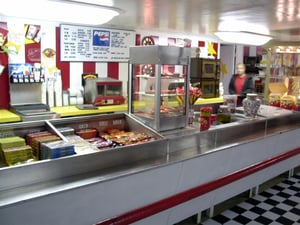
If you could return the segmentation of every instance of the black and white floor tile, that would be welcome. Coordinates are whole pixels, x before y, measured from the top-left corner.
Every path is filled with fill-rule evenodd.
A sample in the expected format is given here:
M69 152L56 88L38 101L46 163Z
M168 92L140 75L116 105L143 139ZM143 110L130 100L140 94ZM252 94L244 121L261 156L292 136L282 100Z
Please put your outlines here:
M300 225L300 172L298 174L262 192L258 195L243 202L231 208L212 218L202 222L202 225L250 225Z

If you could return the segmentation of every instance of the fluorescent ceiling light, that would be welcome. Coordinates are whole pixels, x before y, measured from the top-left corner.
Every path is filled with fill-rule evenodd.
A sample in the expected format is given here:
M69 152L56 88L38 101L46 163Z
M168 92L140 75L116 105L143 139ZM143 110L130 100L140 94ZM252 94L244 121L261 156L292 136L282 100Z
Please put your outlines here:
M0 11L0 15L18 17L24 18L41 20L62 22L67 23L74 23L85 24L98 25L103 24L109 21L114 17L120 14L122 10L115 8L101 5L69 0L28 0L24 1L16 0L9 0L1 6Z
M220 32L215 32L215 35L220 39L225 42L234 43L238 44L251 45L260 46L265 44L273 38L270 36L256 33L241 31L218 31Z
M269 30L266 26L254 23L244 22L246 21L241 21L234 19L226 18L226 19L220 22L218 26L218 31L238 31L238 32L242 31L247 32L260 34L269 35Z

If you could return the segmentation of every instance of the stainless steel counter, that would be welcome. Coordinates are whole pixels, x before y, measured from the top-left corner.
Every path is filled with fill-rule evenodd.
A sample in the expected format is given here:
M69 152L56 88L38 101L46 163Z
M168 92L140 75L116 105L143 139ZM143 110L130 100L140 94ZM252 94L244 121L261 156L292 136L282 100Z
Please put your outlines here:
M43 161L30 164L4 168L0 168L0 213L3 208L47 196L92 186L92 185L129 177L140 173L170 166L182 161L194 159L218 152L222 152L226 153L227 149L257 142L263 142L265 138L275 136L287 132L300 130L300 113L289 113L289 114L270 116L266 118L262 117L258 119L250 119L233 123L229 126L220 126L204 132L199 132L196 123L193 127L164 133L166 139L162 139L159 143L147 143L141 146L137 145L129 148L124 151L116 149L108 151ZM76 120L76 118L53 121L53 124L69 124ZM31 127L29 123L25 123L21 131L23 132ZM43 122L33 122L35 131ZM91 119L87 118L84 120L88 121Z

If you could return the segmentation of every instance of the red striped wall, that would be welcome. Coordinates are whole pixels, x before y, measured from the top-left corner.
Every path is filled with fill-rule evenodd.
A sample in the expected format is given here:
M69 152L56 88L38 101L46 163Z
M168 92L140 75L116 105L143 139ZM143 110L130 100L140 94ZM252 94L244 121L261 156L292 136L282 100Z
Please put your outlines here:
M61 70L62 78L62 89L65 90L69 89L70 87L70 63L68 62L61 62L60 59L60 27L56 27L56 67L60 69Z
M84 62L83 65L83 73L95 73L96 71L96 63L94 62Z
M60 61L60 27L56 27L55 30L56 66L57 68L61 70L62 78L62 87L64 91L70 88L70 74L72 63L68 62L64 62ZM5 108L6 110L9 106L9 83L7 66L8 64L8 58L6 54L0 52L0 63L6 67L3 73L0 77L0 108ZM118 62L104 62L107 66L107 70L104 71L106 72L100 75L105 76L117 79L120 79L120 75L122 74L122 71L119 71L120 67ZM101 71L97 71L97 62L82 62L83 73L101 73ZM30 49L34 48L39 49L42 51L40 43L35 43L33 44L27 44L25 47L25 52L26 56L24 61L34 63L34 62L30 60L28 56ZM141 34L136 34L136 38L135 45L141 45L141 41L142 37ZM170 45L176 44L176 38L167 38ZM0 22L0 27L7 29L7 24L4 22ZM159 40L159 36L152 36L158 45ZM199 41L199 46L205 47L205 41ZM173 72L175 69L172 66L168 67L169 72ZM215 50L218 51L218 43L214 43ZM42 60L38 59L36 62L40 62ZM99 68L104 68L101 64ZM40 29L43 29L42 25ZM42 56L39 54L39 58Z

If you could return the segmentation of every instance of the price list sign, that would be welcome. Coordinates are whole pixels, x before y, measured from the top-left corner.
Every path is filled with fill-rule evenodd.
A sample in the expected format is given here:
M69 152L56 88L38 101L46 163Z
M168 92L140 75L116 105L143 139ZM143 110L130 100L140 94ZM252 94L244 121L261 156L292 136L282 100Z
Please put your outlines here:
M95 27L90 27L70 25L60 25L61 56L61 61L78 61L82 62L87 61L95 61L116 62L127 61L129 58L129 47L134 46L135 44L135 31L129 30L124 30L114 29Z

